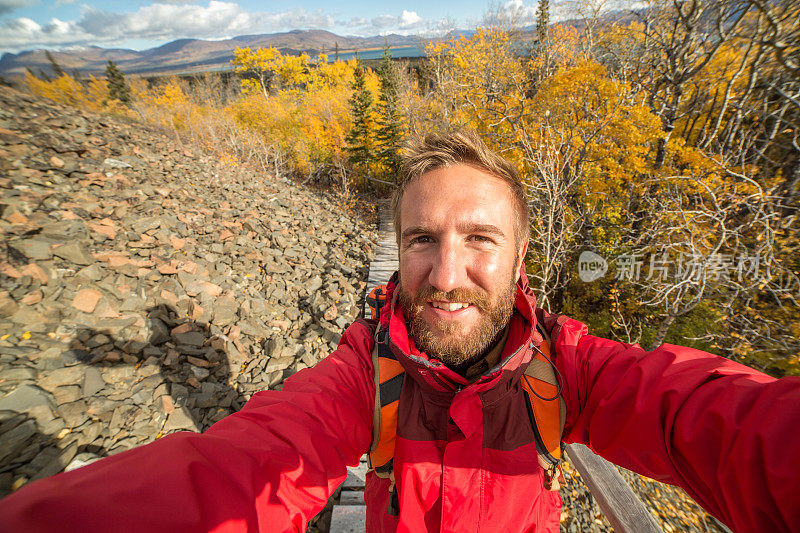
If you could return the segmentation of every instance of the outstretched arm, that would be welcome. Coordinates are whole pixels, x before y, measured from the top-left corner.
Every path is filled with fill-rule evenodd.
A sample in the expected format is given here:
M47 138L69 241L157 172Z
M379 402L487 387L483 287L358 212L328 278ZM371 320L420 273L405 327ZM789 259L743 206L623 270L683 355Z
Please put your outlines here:
M734 362L699 350L666 344L648 353L640 347L585 335L585 326L570 320L564 326L556 342L557 366L563 378L568 415L564 435L564 441L584 443L609 461L652 478L682 487L702 506L737 531L800 531L800 453L800 378L776 379Z
M346 465L355 465L370 445L374 388L370 355L370 333L364 325L355 324L345 333L337 351L314 367L297 373L284 383L283 391L267 391L256 394L241 411L218 422L203 434L179 433L64 474L36 482L0 501L0 531L152 531L305 531L307 523L325 504L330 495L346 477Z

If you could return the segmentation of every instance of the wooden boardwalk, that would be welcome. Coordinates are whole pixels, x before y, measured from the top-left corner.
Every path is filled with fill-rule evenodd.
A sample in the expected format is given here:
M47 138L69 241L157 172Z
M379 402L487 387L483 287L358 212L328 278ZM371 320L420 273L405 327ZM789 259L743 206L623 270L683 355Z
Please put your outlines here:
M374 258L371 264L367 284L367 293L377 286L386 283L393 272L399 268L398 257L398 251L390 206L388 201L382 201L379 206L378 249ZM364 310L365 316L369 316L368 306L365 301L365 306Z

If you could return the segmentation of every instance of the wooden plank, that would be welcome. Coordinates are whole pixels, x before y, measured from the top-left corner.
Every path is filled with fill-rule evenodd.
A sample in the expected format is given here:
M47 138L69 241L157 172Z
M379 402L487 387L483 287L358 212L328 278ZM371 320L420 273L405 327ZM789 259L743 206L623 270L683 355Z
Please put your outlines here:
M616 532L621 533L664 533L661 528L636 495L614 465L594 453L586 446L579 444L567 444L566 448L570 462L574 464L600 508Z
M359 505L361 506L365 505L364 492L363 490L342 490L340 494L339 505Z
M366 529L366 506L348 505L350 506L334 506L332 513L330 531L332 533L363 533Z

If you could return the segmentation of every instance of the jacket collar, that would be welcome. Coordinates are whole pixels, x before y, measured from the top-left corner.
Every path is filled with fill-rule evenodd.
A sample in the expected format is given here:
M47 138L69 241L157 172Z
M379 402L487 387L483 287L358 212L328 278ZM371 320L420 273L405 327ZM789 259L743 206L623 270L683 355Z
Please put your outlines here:
M484 374L472 384L465 378L448 368L438 360L418 350L409 336L404 314L398 302L397 292L399 274L395 271L387 285L387 303L381 314L381 329L388 332L388 342L391 349L408 374L433 396L447 399L463 388L473 387L482 394L484 402L491 403L507 392L520 378L533 355L531 344L538 345L543 339L536 330L536 300L527 283L527 277L523 265L517 283L514 310L509 325L509 334L498 364Z

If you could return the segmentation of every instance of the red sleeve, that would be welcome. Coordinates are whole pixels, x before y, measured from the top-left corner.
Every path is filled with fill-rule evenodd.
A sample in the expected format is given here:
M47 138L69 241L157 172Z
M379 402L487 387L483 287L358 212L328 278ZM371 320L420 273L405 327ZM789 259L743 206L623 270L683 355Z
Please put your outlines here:
M563 327L556 343L557 365L563 379L563 390L568 412L564 441L584 443L609 461L652 478L682 487L701 505L736 531L800 531L800 380L794 376L778 380L727 359L693 349L666 344L648 353L637 345L629 345L587 335L585 326L571 319Z
M355 465L370 446L374 389L370 351L372 340L366 327L358 323L347 330L336 352L313 367L297 373L284 383L283 391L258 392L241 410L212 426L204 434L178 433L68 473L60 474L34 483L0 501L0 531L161 532L208 531L305 531L308 522L324 505L331 494L346 478L346 465Z

